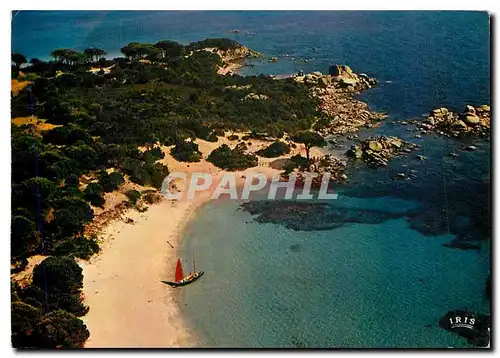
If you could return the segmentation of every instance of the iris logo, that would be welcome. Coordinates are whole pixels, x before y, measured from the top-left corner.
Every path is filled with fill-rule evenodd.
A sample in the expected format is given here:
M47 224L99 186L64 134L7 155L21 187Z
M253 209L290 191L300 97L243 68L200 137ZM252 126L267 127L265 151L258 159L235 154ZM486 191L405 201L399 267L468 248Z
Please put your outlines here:
M474 317L466 316L458 316L457 314L457 316L449 318L450 326L450 328L465 328L474 329L474 325L476 321Z
M465 338L471 344L477 347L489 347L490 337L490 331L491 319L489 315L474 313L469 310L455 310L447 312L440 320L438 325L444 329Z

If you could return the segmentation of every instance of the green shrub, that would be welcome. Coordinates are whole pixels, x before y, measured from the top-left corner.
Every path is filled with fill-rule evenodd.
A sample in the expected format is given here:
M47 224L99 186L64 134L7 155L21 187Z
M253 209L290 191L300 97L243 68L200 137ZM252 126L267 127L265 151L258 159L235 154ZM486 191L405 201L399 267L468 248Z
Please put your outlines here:
M83 286L83 278L82 269L71 257L60 257L50 256L37 265L35 267L33 271L33 285L43 290L48 293L78 293Z
M302 168L307 167L307 166L309 162L307 159L299 154L292 156L290 159L292 163L293 163L295 168Z
M125 181L124 177L120 172L114 171L108 174L105 170L101 170L98 175L99 183L101 186L104 192L112 192L117 189L120 185L124 183Z
M37 348L37 343L33 336L35 328L42 315L41 310L22 302L12 302L11 307L11 332L12 346L15 348Z
M68 187L73 187L77 188L79 185L79 180L78 176L74 174L69 174L65 180L65 186Z
M252 154L245 154L246 146L244 143L240 143L232 150L225 143L211 152L207 159L208 161L212 163L216 166L223 169L232 171L239 170L243 170L247 168L257 166L258 160L256 156Z
M71 313L77 316L83 316L88 312L89 307L85 306L81 296L81 290L75 293L71 293L59 291L48 292L41 288L34 285L28 285L19 292L19 296L21 297L22 301L35 307L41 310L45 313L51 312L55 310L62 309Z
M155 192L149 192L142 195L144 201L149 204L154 204L159 202L160 200L161 202L161 195Z
M84 195L86 200L87 200L93 205L98 207L102 207L104 205L105 201L104 197L103 196L104 192L103 188L100 184L92 182L88 184L84 191Z
M82 232L86 224L93 220L93 211L87 201L77 196L63 196L51 200L53 210L51 214L52 219L44 226L46 237L45 243L51 245L51 241L47 241L47 237L57 238L66 237L72 237ZM47 248L50 249L50 245Z
M258 151L257 150L257 154L264 157L271 158L277 157L290 153L290 147L288 144L278 141L276 141L272 143L272 144L265 148Z
M209 136L206 139L207 141L212 142L217 142L218 140L218 138L216 134L214 133L216 132L211 132Z
M171 150L171 155L177 160L183 162L200 162L202 155L198 148L198 144L192 141L187 141L178 141L175 146Z
M36 334L38 342L40 348L79 348L83 347L90 334L85 324L75 316L63 310L57 310L46 315L41 318L36 327Z
M125 193L125 194L130 202L135 205L140 198L141 197L141 193L139 191L135 190L130 190Z
M35 73L25 73L23 77L22 78L23 81L31 81L33 82L38 79L42 77L41 76Z
M158 147L154 147L154 148L146 150L143 154L142 157L144 161L149 162L154 162L158 160L162 159L166 156L165 155L162 150Z
M11 257L14 259L21 258L25 258L34 253L40 244L40 236L34 221L22 215L13 215L11 222Z
M53 250L53 254L57 256L72 256L83 259L87 259L91 256L99 252L99 245L95 237L88 239L82 236L71 238L57 242L54 246Z

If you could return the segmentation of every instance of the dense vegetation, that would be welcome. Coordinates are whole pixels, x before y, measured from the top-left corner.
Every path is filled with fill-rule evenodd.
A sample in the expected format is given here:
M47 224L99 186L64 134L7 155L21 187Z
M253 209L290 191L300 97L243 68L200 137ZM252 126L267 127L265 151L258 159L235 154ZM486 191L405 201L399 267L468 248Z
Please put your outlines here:
M310 159L310 149L313 147L324 147L328 144L323 137L316 132L308 131L301 131L293 136L293 140L299 143L303 143L305 147L307 163Z
M171 155L179 161L186 162L199 162L203 154L199 151L198 146L195 142L191 141L179 140L171 150Z
M11 311L12 343L14 347L37 348L76 348L81 347L89 336L89 332L81 320L77 318L87 313L88 307L84 306L81 297L81 289L83 285L83 279L82 270L72 258L66 257L49 257L34 268L32 284L22 288L14 283L12 287L12 302Z
M275 141L267 147L256 152L259 155L264 157L271 158L277 157L290 153L291 149L289 144L279 141Z
M75 282L70 283L65 275L70 273L79 283L81 274L70 263L73 257L86 258L98 251L96 239L83 236L84 227L94 218L94 208L105 205L104 194L115 190L127 180L141 185L159 188L168 172L168 167L158 161L164 156L158 145L175 145L171 152L178 160L199 161L200 154L194 140L198 138L214 142L224 130L247 130L256 135L278 138L285 132L293 134L310 128L317 116L315 99L311 98L306 87L291 80L275 80L267 76L242 77L216 75L222 60L217 54L202 49L210 46L229 51L241 45L229 39L208 39L185 46L168 40L152 44L131 43L122 48L123 57L106 59L104 50L92 47L80 52L70 49L55 49L51 54L54 60L45 62L35 58L29 60L21 54L12 54L12 78L31 83L11 98L11 117L33 117L45 120L44 126L29 124L11 127L12 143L12 182L11 255L13 270L21 270L27 265L27 258L35 254L52 255L42 263L54 275L68 284L48 292L38 271L33 284L25 288L13 287L13 342L14 346L43 347L66 347L81 346L89 333L78 318L86 310L79 300ZM209 160L221 168L235 170L257 165L257 158L241 145L232 150L224 145L210 153ZM132 190L126 194L131 202L137 202L142 193ZM250 92L263 95L263 100L247 99ZM82 181L82 176L94 178L89 181Z
M256 166L258 165L258 161L257 157L253 154L245 152L247 148L244 143L240 143L232 150L228 145L224 144L212 151L207 158L208 161L212 163L216 166L223 169L231 171L248 169L247 168Z

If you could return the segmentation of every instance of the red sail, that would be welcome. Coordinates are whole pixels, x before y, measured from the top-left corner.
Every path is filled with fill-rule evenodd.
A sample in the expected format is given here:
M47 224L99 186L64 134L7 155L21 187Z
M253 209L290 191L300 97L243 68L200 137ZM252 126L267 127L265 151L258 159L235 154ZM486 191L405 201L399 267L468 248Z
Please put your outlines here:
M182 280L184 277L182 266L180 259L178 259L176 267L175 278L175 280L176 282Z

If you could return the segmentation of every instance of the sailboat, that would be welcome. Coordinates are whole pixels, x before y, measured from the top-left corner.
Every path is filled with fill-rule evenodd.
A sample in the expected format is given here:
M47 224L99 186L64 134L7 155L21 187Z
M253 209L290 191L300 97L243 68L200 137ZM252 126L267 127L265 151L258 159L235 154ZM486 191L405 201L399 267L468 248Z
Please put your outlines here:
M175 282L165 281L160 281L173 287L185 286L195 281L201 277L204 273L204 271L196 271L194 253L193 255L193 271L188 276L184 277L182 265L180 258L178 258L176 266L175 277Z

